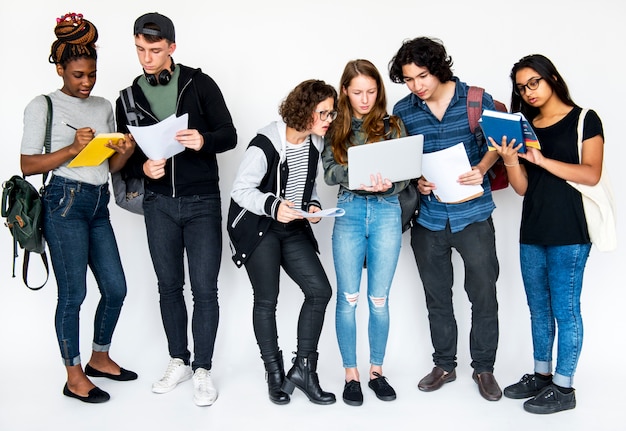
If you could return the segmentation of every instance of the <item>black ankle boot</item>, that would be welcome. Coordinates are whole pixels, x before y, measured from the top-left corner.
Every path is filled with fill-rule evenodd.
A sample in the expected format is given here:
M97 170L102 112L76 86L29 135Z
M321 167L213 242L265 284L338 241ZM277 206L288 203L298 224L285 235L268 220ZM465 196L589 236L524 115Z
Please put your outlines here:
M283 391L289 394L293 393L294 387L297 387L304 392L311 402L324 405L335 403L336 399L334 394L322 390L319 384L318 376L316 371L317 365L318 354L315 352L308 355L308 357L296 356L292 361L294 365L289 371L286 376L282 387Z
M276 355L271 357L263 357L266 373L266 379L268 386L268 390L269 398L273 403L281 405L289 403L290 399L289 395L281 390L285 376L282 352L280 352Z

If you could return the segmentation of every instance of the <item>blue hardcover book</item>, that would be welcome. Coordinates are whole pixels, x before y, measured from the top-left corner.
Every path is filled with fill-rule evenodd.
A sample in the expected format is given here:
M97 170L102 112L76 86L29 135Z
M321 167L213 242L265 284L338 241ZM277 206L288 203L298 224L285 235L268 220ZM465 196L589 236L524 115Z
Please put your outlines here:
M519 152L525 153L527 147L532 147L540 149L539 141L530 124L521 113L506 113L498 111L488 110L484 110L479 122L480 125L486 138L491 137L498 145L501 141L503 136L506 136L508 141L515 139L516 145L520 143L524 144L519 148ZM495 150L488 140L489 150Z

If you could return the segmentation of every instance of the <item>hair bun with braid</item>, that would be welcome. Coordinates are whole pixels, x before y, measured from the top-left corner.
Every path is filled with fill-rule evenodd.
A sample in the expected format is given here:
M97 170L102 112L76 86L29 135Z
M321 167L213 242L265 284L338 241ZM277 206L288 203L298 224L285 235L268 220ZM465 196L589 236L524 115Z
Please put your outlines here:
M51 53L49 59L50 63L65 65L70 60L82 57L92 58L97 59L95 42L98 40L98 32L95 26L89 21L83 18L83 14L69 13L61 17L56 19L57 24L54 30L57 40L51 45Z

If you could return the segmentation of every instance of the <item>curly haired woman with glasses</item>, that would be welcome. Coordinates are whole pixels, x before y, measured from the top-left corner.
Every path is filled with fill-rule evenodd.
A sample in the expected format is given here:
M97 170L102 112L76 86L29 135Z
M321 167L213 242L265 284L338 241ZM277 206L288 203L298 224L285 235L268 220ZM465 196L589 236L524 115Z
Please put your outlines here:
M314 215L321 210L315 182L324 136L335 116L336 91L333 87L317 80L309 80L301 83L293 89L282 103L279 110L281 119L262 128L248 146L233 185L228 223L234 262L238 267L245 266L254 292L253 327L266 372L270 400L277 404L287 404L295 386L303 391L312 403L327 405L335 402L335 395L322 390L317 377L318 345L326 308L332 294L330 283L318 257L318 246L310 224L319 222L320 218ZM281 267L305 294L297 325L297 347L293 366L285 377L282 354L278 344L276 313L279 291Z

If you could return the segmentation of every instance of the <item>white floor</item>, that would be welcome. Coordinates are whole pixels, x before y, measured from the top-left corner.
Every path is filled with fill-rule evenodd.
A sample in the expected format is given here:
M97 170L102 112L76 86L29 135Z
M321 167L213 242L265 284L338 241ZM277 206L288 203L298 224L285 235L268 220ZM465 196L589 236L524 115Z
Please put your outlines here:
M148 260L144 277L133 279L114 338L111 355L121 366L139 373L139 379L132 382L118 382L94 378L97 385L111 394L111 401L100 405L89 405L62 395L65 373L59 356L53 321L57 293L53 279L39 292L29 292L18 278L4 280L0 287L0 431L131 430L169 431L174 430L292 430L296 431L373 430L496 430L519 431L538 430L599 431L626 430L624 414L626 378L622 363L626 348L621 319L626 290L592 283L584 290L585 341L575 380L578 406L574 410L546 416L531 415L523 410L521 400L504 399L490 403L481 397L471 375L468 341L470 307L460 281L455 282L455 308L459 330L457 380L432 393L419 392L416 384L432 367L428 322L421 286L399 281L393 288L392 318L384 372L398 394L397 401L380 402L363 382L365 402L361 407L347 406L341 399L344 376L334 328L334 300L329 306L320 343L319 376L323 389L336 393L338 403L328 406L314 405L297 388L289 405L277 406L268 401L263 369L251 324L251 291L243 270L236 273L241 282L221 284L220 291L220 324L214 358L213 374L220 396L213 406L200 408L192 403L192 381L185 382L168 394L152 394L151 383L160 378L168 361L155 284ZM532 350L527 308L521 284L503 282L499 284L500 338L495 374L502 388L517 381L524 373L532 371ZM302 295L294 285L284 280L278 307L279 341L288 364L295 349L295 325ZM90 287L81 311L81 352L85 363L89 358L93 314L99 296L90 278ZM361 305L358 309L358 354L361 376L367 376L367 308ZM418 279L407 248L402 256L403 276ZM589 269L590 280L594 280L599 266L597 258ZM141 270L133 266L131 275Z
M3 343L2 380L0 387L0 431L51 430L244 430L248 429L337 430L526 430L554 429L579 430L626 430L621 410L625 404L622 391L616 391L609 380L591 372L580 372L577 383L578 407L570 411L548 416L535 416L522 411L522 401L503 398L498 402L488 402L480 397L468 366L460 364L457 369L458 379L433 393L423 393L416 389L417 382L429 369L429 352L424 349L422 357L397 356L386 364L390 381L398 393L398 399L392 402L382 402L363 384L365 401L362 407L351 407L341 402L342 370L336 368L334 355L321 356L319 373L323 389L336 392L338 403L327 407L311 404L296 388L290 404L283 406L274 405L267 398L262 364L252 349L242 348L246 355L227 358L218 355L219 370L215 365L214 378L219 389L219 398L213 406L200 408L192 403L192 381L184 382L171 393L159 395L151 393L150 384L161 375L166 360L160 353L143 349L142 356L116 357L122 365L140 373L139 380L132 382L116 382L105 379L94 379L99 386L111 394L111 401L100 405L89 405L61 395L64 378L62 366L49 355L44 358L18 356L11 358L11 350L33 347L42 341L48 352L53 352L54 343L44 342L33 334L24 334L34 338L21 340L21 346ZM496 374L502 386L512 383L520 377L522 370L501 364ZM52 330L46 333L53 339ZM2 331L11 330L4 325Z

